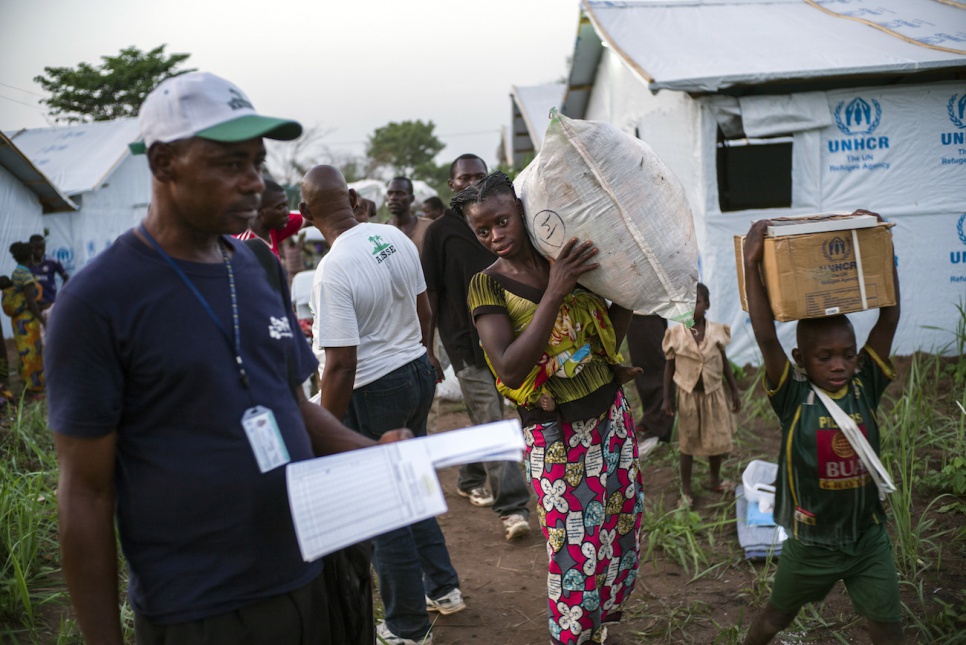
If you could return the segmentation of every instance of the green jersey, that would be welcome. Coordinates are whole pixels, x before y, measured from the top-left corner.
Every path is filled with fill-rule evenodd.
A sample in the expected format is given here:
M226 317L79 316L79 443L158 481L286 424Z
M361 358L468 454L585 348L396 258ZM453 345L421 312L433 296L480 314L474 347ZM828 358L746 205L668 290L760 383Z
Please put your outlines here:
M767 393L781 423L782 436L776 492L776 520L789 534L805 544L833 547L842 547L856 542L870 525L885 522L885 517L877 487L848 440L812 389L812 385L805 374L787 363L777 388ZM892 365L877 356L868 346L860 353L860 368L847 385L837 392L826 393L854 420L876 454L880 452L880 439L876 410L885 388L894 377Z

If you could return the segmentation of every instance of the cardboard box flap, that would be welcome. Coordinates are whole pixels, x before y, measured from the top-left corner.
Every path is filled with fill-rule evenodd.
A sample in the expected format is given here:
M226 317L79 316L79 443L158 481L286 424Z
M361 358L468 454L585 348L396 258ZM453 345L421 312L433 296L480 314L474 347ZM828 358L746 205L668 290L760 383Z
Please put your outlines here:
M869 215L859 215L855 216L845 212L836 212L798 217L777 218L772 220L766 231L767 237L778 237L814 233L831 232L843 230L867 228L875 226L878 222L876 217Z

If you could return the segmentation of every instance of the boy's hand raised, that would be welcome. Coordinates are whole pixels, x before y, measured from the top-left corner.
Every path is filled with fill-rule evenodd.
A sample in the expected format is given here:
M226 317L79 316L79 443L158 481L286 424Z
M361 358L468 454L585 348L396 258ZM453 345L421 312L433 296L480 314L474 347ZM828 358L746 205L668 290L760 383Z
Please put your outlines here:
M771 222L770 220L759 220L752 225L745 239L744 246L744 260L746 265L750 263L756 264L762 261L763 255L763 243L766 231Z

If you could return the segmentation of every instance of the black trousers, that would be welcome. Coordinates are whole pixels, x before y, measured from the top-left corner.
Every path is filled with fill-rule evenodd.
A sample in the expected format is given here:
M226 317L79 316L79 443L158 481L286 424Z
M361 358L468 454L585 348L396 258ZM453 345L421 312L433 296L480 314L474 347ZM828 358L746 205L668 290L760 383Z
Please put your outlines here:
M655 437L664 442L670 442L674 419L663 414L661 408L663 397L663 378L666 362L662 348L662 342L668 325L666 320L657 315L633 315L626 337L632 365L643 368L643 373L634 380L642 405L642 416L638 422L639 438Z
M203 619L170 625L155 625L136 614L135 633L138 645L373 645L375 638L370 570L371 544L364 542L326 556L323 573L307 585L288 593L278 595L239 609Z

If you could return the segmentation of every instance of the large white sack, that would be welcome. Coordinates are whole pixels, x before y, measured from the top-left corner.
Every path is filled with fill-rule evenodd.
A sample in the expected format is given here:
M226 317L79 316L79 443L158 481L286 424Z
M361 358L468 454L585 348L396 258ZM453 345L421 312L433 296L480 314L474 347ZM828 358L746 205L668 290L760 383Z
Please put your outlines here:
M691 211L683 187L671 171L645 143L604 122L573 120L554 112L540 152L515 180L515 188L524 205L528 231L535 246L546 257L554 259L569 238L592 241L598 247L600 268L582 275L580 282L588 289L640 314L652 314L691 324L696 296L698 254Z

